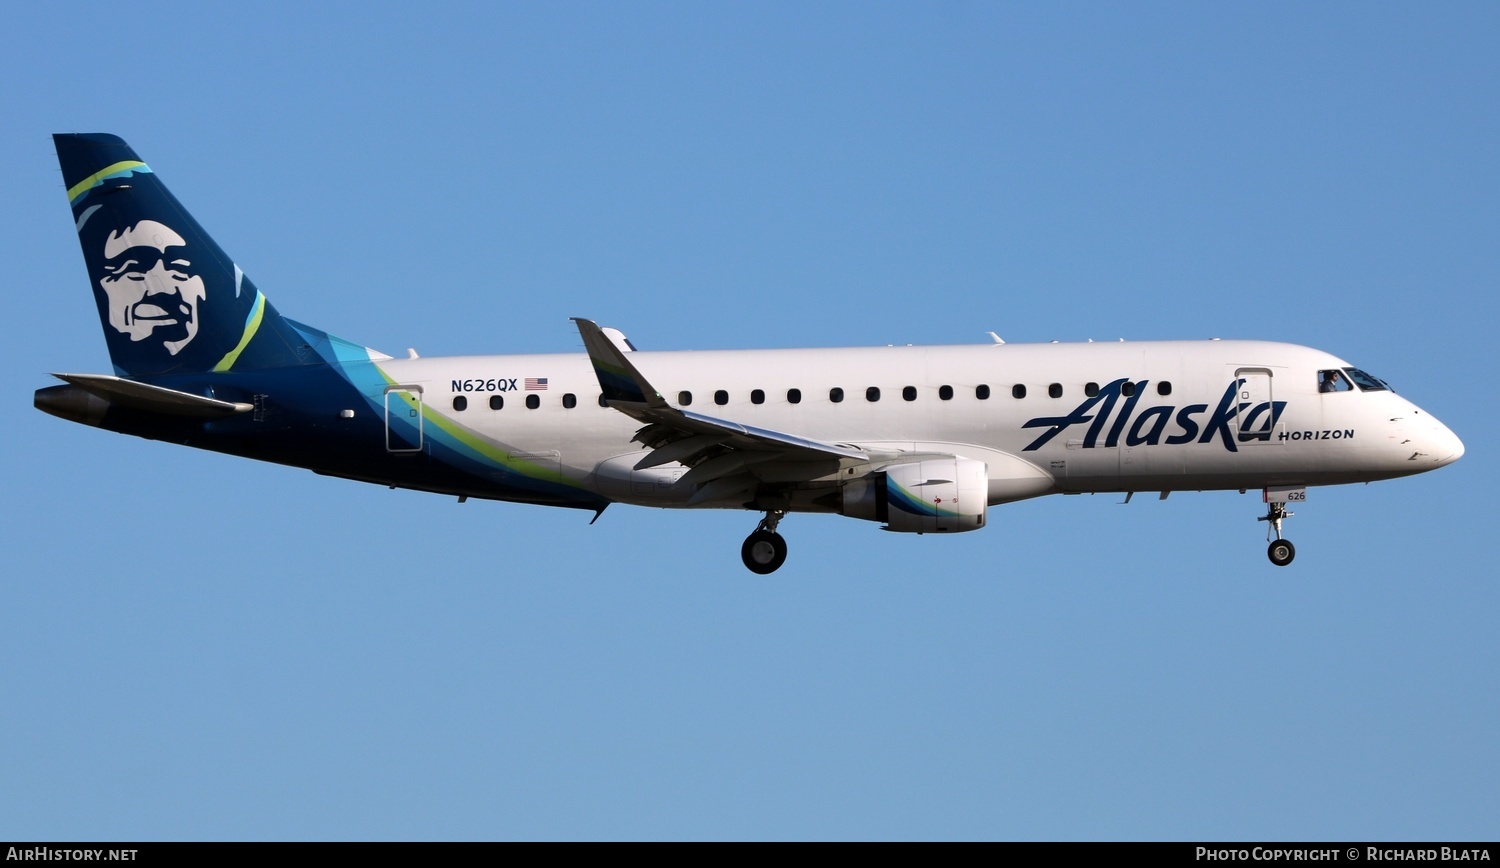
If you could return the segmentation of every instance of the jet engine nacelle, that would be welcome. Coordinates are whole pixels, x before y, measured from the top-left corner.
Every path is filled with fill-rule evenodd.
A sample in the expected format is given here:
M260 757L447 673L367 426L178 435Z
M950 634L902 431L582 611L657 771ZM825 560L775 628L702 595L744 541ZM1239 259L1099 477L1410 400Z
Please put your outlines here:
M913 533L970 531L985 525L988 488L987 466L981 461L954 457L891 465L868 477L844 484L842 515L884 522L887 530Z

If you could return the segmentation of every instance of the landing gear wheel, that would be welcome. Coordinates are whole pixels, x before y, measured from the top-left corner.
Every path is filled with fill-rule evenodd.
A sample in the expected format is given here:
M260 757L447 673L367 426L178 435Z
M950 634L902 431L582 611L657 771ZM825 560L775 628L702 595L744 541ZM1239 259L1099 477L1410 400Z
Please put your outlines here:
M765 575L774 572L785 562L788 551L787 544L779 534L764 530L757 530L747 537L742 546L742 559L746 567L757 574Z
M1269 502L1267 514L1257 520L1269 522L1268 538L1274 533L1275 539L1268 545L1267 556L1274 565L1284 567L1291 563L1295 555L1295 548L1290 542L1282 538L1282 522L1294 514L1285 509L1287 503L1274 500ZM1271 492L1268 487L1266 491L1268 498Z

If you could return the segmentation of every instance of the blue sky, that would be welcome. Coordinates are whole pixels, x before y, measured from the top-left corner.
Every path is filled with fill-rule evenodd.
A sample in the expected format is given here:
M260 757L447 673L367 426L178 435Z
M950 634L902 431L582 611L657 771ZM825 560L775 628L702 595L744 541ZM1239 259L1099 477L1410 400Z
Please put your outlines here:
M1500 11L1492 4L440 4L167 4L136 12L111 4L32 4L8 12L0 146L13 175L1 223L14 323L0 350L11 421L0 625L0 839L590 838L1491 839L1500 813L1500 643L1495 634L1492 369L1500 276ZM570 315L622 328L642 348L805 346L1052 340L1247 337L1313 344L1382 376L1466 440L1461 463L1417 479L1313 491L1286 528L1299 556L1285 571L1266 563L1258 497L1231 493L1053 498L996 508L985 531L952 538L910 537L831 517L788 518L789 564L770 579L747 574L736 552L755 515L612 508L591 528L586 514L400 492L109 434L42 415L29 405L48 372L109 370L48 134L107 130L125 137L285 314L392 353L582 352Z

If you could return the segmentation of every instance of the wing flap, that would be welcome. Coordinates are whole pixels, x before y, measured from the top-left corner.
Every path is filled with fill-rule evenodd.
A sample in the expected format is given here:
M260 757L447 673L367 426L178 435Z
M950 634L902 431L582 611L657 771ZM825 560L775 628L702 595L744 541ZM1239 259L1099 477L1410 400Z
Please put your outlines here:
M721 437L711 434L697 434L674 440L651 451L634 466L634 470L643 470L673 462L691 463L693 457L720 444Z

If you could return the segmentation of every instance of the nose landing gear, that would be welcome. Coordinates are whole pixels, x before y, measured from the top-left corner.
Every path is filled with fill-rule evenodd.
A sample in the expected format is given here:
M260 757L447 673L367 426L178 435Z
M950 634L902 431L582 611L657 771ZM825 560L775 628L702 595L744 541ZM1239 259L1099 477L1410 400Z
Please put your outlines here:
M1295 548L1291 542L1282 538L1281 527L1283 520L1295 514L1287 511L1283 502L1271 501L1268 506L1268 514L1256 520L1269 522L1268 539L1273 532L1276 539L1270 542L1267 552L1269 560L1276 566L1286 566L1291 563L1295 556Z
M1268 548L1268 556L1272 563L1278 566L1285 566L1291 563L1295 555L1295 548L1289 540L1278 539L1271 542Z
M783 510L769 510L754 532L747 537L742 546L741 553L745 566L753 572L763 575L770 574L779 568L786 560L788 549L786 542L775 530L785 514Z

